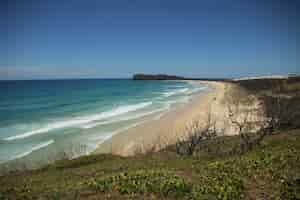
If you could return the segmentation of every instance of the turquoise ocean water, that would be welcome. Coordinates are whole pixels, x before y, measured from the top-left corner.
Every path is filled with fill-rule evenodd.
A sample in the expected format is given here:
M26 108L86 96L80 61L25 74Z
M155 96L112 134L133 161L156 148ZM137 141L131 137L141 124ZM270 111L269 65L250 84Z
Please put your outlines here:
M85 79L83 80L45 80L23 81L0 81L0 163L4 163L22 158L37 161L57 159L61 156L75 157L87 154L95 150L96 146L116 134L152 118L159 119L163 114L172 108L174 104L182 104L188 102L192 95L207 89L205 85L178 81L138 81L118 79Z

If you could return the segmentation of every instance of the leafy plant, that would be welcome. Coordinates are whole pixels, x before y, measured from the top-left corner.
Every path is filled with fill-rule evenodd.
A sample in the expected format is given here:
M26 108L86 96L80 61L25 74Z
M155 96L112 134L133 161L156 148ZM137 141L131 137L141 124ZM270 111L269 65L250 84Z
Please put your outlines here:
M280 181L282 182L281 193L281 197L282 199L291 200L299 200L300 198L300 179L299 177L297 178L291 178L287 180L282 179L284 180Z
M5 195L4 196L1 192L0 195L0 200L8 200L7 196L6 198Z
M193 193L199 195L206 197L204 196L214 196L214 199L223 199L221 200L230 199L241 199L243 196L244 187L243 182L240 175L232 168L228 168L228 166L223 162L214 162L208 166L209 170L209 174L202 178L204 179L203 184L194 188L195 192Z
M121 173L117 175L104 178L97 179L93 179L88 182L88 185L97 190L101 192L106 192L110 191L115 190L123 194L135 194L139 193L141 194L150 192L151 193L155 193L165 197L170 195L177 196L181 196L187 193L191 190L191 185L182 178L170 172L162 171L151 171L141 170L131 173Z

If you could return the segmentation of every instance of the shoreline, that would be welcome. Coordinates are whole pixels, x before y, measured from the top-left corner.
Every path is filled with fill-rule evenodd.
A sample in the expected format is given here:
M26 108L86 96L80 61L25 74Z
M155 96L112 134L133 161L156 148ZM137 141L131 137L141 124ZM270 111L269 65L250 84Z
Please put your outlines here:
M91 154L110 153L123 156L131 156L137 153L143 153L150 150L158 150L170 144L174 144L179 137L184 137L186 130L191 123L197 121L204 127L206 123L209 113L212 120L215 121L217 130L221 130L227 135L233 135L234 131L232 126L228 126L228 121L226 121L226 109L224 103L225 90L229 83L210 81L191 81L194 83L200 83L208 85L210 89L199 93L192 97L190 101L183 105L175 105L175 108L165 113L158 119L150 119L142 123L114 135L110 138L97 146L96 150Z

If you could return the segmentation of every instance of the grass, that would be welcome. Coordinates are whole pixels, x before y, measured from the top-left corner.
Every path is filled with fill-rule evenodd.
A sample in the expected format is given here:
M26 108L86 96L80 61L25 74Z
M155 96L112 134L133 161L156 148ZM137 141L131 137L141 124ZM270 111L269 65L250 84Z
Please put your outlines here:
M160 152L126 158L110 155L94 155L82 157L74 160L63 160L38 170L12 174L0 177L0 199L131 199L300 199L300 128L289 131L285 131L266 137L261 145L242 155L226 155L226 149L238 142L238 137L226 137L207 142L194 156L178 156L171 147Z

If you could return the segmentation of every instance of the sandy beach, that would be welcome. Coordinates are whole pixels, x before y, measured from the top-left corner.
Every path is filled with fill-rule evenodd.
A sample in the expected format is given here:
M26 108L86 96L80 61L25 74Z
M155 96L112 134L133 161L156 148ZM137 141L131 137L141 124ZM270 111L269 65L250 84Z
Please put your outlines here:
M198 121L204 128L207 123L209 114L210 113L211 122L216 122L216 129L226 135L234 135L235 133L234 127L231 126L226 116L228 113L224 98L226 89L231 88L231 83L207 81L193 81L197 83L207 84L211 89L194 96L188 104L180 105L166 113L158 119L152 119L113 136L113 137L103 143L96 149L95 153L111 153L124 156L134 155L138 151L145 151L150 148L158 149L169 144L175 143L178 138L183 136L186 134L186 130L193 122Z

